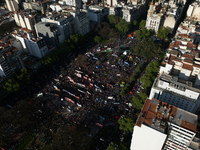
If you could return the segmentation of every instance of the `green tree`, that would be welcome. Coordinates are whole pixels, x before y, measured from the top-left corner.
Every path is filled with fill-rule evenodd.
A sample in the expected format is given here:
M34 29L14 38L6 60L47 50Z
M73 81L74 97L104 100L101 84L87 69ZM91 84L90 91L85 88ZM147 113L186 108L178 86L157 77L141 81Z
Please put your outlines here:
M130 90L130 84L126 83L124 87L120 93L121 96L123 96L127 94Z
M70 38L71 42L72 42L76 45L81 43L83 40L83 35L81 34L72 34L74 35L70 35Z
M142 27L141 30L137 30L136 33L136 35L137 39L141 41L141 40L145 39L151 35L152 34L152 30L149 30L144 27Z
M101 41L101 37L100 37L96 35L94 39L94 40L96 43L100 43Z
M165 38L169 38L169 32L170 32L169 28L166 28L162 26L158 31L157 33L157 37L164 39Z
M148 97L144 92L141 92L139 93L135 96L132 98L132 104L134 108L135 108L137 112L140 112L141 108L142 110L143 105L146 100L147 96Z
M6 91L10 93L19 91L19 90L21 86L19 82L15 79L8 79L5 83L4 87L2 87L6 90L8 90Z
M146 69L145 75L146 74L153 74L155 77L156 75L159 70L159 65L160 65L158 61L155 60L150 63L149 64Z
M142 64L138 64L135 70L138 72L141 72L142 66L143 68Z
M139 56L145 58L146 60L150 60L154 58L155 57L159 57L159 55L163 53L163 50L162 50L160 45L156 44L150 39L147 41L148 40L143 40L143 41L138 43L133 50L134 54L137 56Z
M121 116L118 120L118 124L119 122L120 128L119 126L120 130L121 130L129 132L130 130L131 134L133 132L133 128L135 123L134 124L133 118L132 120L129 116L125 116L122 118Z
M124 20L120 18L120 22L119 23L115 25L116 29L122 33L125 34L128 32L130 23L129 23Z
M134 20L133 23L134 26L137 26L138 24L137 20Z
M18 80L19 80L22 85L30 84L32 77L32 72L27 70L26 68L22 68L20 71L20 74L16 76Z
M146 69L145 75L142 76L140 80L143 84L143 88L146 89L150 88L154 80L157 75L157 73L159 70L159 62L155 60L156 61L151 62Z
M111 142L107 148L107 150L128 150L128 148L122 143Z
M140 28L144 28L146 24L146 20L142 20L139 25Z
M115 18L115 15L108 15L107 18L108 16L108 20L110 24L112 23Z

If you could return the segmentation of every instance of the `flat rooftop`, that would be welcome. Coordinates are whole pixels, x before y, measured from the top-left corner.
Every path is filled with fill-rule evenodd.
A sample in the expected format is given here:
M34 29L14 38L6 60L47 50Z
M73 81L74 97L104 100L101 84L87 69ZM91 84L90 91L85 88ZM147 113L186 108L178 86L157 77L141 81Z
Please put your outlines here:
M162 133L167 133L167 122L171 122L179 126L189 130L193 132L196 132L197 126L197 122L198 118L197 115L191 113L166 103L153 98L152 100L148 99L146 101L141 111L140 115L137 120L136 125L140 127L141 127L142 124L149 126L154 129L161 132Z

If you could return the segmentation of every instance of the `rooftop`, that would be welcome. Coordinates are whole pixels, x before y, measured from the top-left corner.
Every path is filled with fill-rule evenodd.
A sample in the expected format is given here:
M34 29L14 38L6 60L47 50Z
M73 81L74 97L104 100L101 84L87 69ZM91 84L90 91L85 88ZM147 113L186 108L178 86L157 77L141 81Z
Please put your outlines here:
M153 100L147 99L141 111L140 115L137 120L136 125L140 127L141 127L142 124L149 126L154 129L163 133L166 133L167 127L167 122L171 122L175 124L191 131L196 132L197 124L197 119L198 119L197 115L190 113L179 108L173 106L164 102L160 101L156 99L151 99Z

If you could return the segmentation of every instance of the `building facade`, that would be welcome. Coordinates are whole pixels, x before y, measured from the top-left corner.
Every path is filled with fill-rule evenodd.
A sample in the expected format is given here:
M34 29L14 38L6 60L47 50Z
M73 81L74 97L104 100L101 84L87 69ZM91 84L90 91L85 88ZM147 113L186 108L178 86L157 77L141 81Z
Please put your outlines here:
M82 1L80 0L63 0L64 4L67 5L75 7L78 9L82 8Z
M69 38L71 34L70 33L70 25L67 19L60 14L58 13L53 13L55 14L51 14L46 17L42 18L41 21L41 22L45 23L49 23L54 24L56 25L60 33L60 35L58 36L60 44L61 43L65 42L63 41Z
M13 37L20 41L22 45L23 48L22 53L24 52L25 53L31 54L31 55L36 57L39 58L45 57L45 55L49 52L46 44L44 39L41 37L35 38L30 34L32 33L25 33L22 29L21 31L15 32L12 33Z
M20 56L20 51L15 47L14 47L7 43L2 39L0 42L0 73L1 79L0 79L1 81L5 79L5 78L9 78L13 72L14 72L22 68L23 68L23 64L21 59Z
M6 0L7 7L9 11L15 11L19 10L19 5L18 7L19 1L17 0Z
M25 28L32 31L34 30L34 26L36 22L35 19L36 18L32 15L28 13L30 12L21 11L20 12L16 12L14 15L14 18L17 25L23 28Z
M60 42L59 39L62 39L60 31L57 26L56 24L48 23L40 22L35 25L36 33L38 37L43 37L47 44L56 47L60 44L61 40Z

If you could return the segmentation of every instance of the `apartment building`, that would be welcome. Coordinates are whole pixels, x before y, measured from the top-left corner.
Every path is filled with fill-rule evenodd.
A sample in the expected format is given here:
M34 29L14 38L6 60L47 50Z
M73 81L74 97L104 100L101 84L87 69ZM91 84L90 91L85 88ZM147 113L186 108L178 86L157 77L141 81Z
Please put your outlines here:
M7 78L9 78L11 76L12 72L14 72L22 68L23 68L23 64L21 59L20 58L20 50L19 52L18 48L12 46L9 40L7 40L3 38L3 39L0 40L0 78L1 76L0 80L1 82Z
M164 102L160 101L156 99L147 99L142 109L134 127L130 149L133 150L175 150L179 149L182 150L198 150L200 144L194 141L196 141L195 137L197 128L197 124L198 116L182 109L176 107Z
M133 21L134 11L135 11L137 10L133 7L128 6L130 7L126 6L124 6L122 9L122 19L123 19L127 22L132 22Z
M15 21L18 26L24 28L25 28L32 31L34 30L34 26L36 22L35 21L35 17L29 13L31 12L29 11L24 11L20 10L20 11L15 13L14 16Z
M19 1L17 0L8 0L4 1L6 2L7 7L9 11L15 11L19 10L19 5L18 7Z
M51 13L53 14L49 14L48 16L41 19L41 22L46 23L55 24L57 27L59 31L60 35L58 36L59 40L59 43L63 43L64 41L65 40L69 38L71 34L70 31L70 25L66 18L60 13ZM44 33L42 34L45 35L45 32L42 32L40 29L40 33ZM38 30L39 32L39 29Z
M44 39L41 37L36 38L30 33L32 32L24 32L24 30L18 30L20 31L16 31L12 33L13 37L20 41L22 45L23 49L21 53L26 53L31 54L31 55L36 57L39 58L45 57L45 56L49 51Z
M89 23L89 19L88 12L87 12L84 10L70 10L69 12L73 17L75 20L75 24L74 24L78 34L82 34L83 35L87 34L90 30Z
M25 2L22 2L22 3L24 10L30 10L30 9L35 11L39 11L40 12L44 15L46 11L47 6L50 1L51 0L25 0Z
M106 8L93 5L90 5L87 10L88 10L89 21L94 21L98 23L99 25L101 23L106 15L108 15L108 9Z
M107 5L109 6L113 6L117 5L118 1L116 0L107 0Z
M52 23L48 23L40 22L35 25L36 32L38 37L43 37L47 44L56 47L62 42L63 42L63 38L62 37L64 36L61 36L61 33L57 25ZM62 41L59 40L62 39Z
M78 9L82 8L82 1L80 0L61 0L57 3L70 6L77 8L75 9Z

